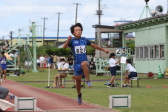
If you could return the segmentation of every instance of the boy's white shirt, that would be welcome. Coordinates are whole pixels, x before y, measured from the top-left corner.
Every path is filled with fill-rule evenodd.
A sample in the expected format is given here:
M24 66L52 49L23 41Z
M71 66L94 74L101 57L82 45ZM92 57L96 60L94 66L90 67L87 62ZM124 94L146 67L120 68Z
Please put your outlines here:
M41 60L37 59L37 63L40 63L40 61Z
M113 67L117 65L115 64L116 62L112 57L109 61L110 68L111 67Z
M136 72L135 68L129 63L126 65L126 71L127 69L129 73L132 72Z
M61 67L63 69L61 70L66 69L68 70L69 66L69 64L67 63L62 64L61 62L57 64L58 68L59 71ZM68 72L62 71L58 72L61 73L66 73Z
M45 58L41 56L40 59L39 57L40 62L44 62L45 60Z

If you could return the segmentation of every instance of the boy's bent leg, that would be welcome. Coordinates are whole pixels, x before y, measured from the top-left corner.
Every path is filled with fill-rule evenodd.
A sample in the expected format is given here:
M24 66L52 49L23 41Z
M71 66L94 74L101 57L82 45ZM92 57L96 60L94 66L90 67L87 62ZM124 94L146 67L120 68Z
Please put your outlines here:
M90 83L89 74L89 63L86 61L85 61L81 63L81 66L83 70L85 78L86 78L86 82L89 88L93 87L94 86Z
M90 81L89 76L89 63L87 61L83 61L81 64L81 66L83 70L86 80L86 81Z

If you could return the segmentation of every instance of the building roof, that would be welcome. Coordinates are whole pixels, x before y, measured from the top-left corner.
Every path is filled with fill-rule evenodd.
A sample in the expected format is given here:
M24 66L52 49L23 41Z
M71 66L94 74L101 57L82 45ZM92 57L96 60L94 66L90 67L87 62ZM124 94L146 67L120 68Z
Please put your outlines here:
M96 29L96 32L103 33L115 33L124 32L121 30L116 29L118 30L116 30L114 26L100 25L92 25L92 27Z
M119 20L117 21L113 21L116 22L134 22L131 20Z
M44 37L44 40L57 40L57 37ZM58 39L67 39L69 37L58 37ZM89 40L94 40L96 38L86 38ZM38 37L35 39L43 39L43 37ZM21 39L27 39L27 37L21 37ZM18 37L14 37L11 39L18 39ZM32 39L32 37L29 38ZM85 38L87 37L82 37ZM73 36L72 38L74 38Z
M93 28L103 28L114 29L116 27L112 26L102 25L92 25Z
M168 14L162 14L162 15L151 17L135 21L134 21L130 23L126 23L115 26L115 29L122 30L134 28L141 27L146 27L147 26L159 24L167 22L168 18Z

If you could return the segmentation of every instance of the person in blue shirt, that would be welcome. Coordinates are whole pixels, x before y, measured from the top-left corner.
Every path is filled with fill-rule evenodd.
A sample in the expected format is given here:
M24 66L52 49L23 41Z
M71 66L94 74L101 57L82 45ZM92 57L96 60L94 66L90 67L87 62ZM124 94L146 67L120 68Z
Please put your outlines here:
M109 53L109 51L102 48L97 45L92 43L85 38L83 38L81 37L83 29L82 25L80 23L76 23L76 24L71 26L70 28L71 32L74 36L74 38L73 40L71 36L68 36L68 38L66 42L64 43L63 48L65 49L69 47L70 47L74 58L74 72L76 83L76 88L78 96L78 104L81 105L82 101L81 84L82 75L84 75L86 79L86 82L89 88L93 86L92 85L90 82L89 75L89 62L87 58L86 50L86 46L88 45L96 49L103 51L107 53Z
M53 59L52 55L50 55L48 61L48 65L52 70L53 63Z
M2 76L4 75L3 81L5 82L6 78L6 73L7 65L6 67L7 60L5 55L4 54L6 53L2 51L1 53L0 62L2 70L1 77L1 83L2 81Z

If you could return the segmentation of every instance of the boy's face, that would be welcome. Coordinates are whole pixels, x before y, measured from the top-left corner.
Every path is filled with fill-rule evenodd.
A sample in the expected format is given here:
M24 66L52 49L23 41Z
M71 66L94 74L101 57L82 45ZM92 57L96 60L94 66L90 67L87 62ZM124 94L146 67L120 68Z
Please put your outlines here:
M63 59L61 62L65 62Z
M77 27L74 28L74 33L72 34L76 37L74 38L80 38L82 33L82 32L81 28L77 26Z

